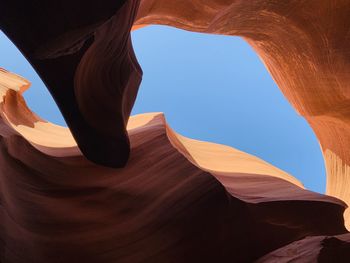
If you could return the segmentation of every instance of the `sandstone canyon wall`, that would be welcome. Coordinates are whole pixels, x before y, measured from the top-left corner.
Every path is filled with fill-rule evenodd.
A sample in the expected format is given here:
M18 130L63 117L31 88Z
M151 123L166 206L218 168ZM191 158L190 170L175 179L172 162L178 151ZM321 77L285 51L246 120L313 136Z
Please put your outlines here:
M21 94L31 85L27 80L5 70L0 69L0 262L185 262L349 262L349 214L346 203L350 203L349 180L350 162L349 105L350 2L346 0L300 1L244 0L174 1L155 0L99 1L62 1L58 2L9 0L1 2L0 27L22 51L46 84L67 122L69 130L43 120L27 107ZM299 114L304 116L316 133L323 150L327 169L327 196L307 191L297 179L258 158L229 147L185 138L171 129L161 113L152 113L129 117L143 73L132 50L130 31L151 24L162 24L199 32L241 36L255 49L280 88Z
M350 191L349 187L350 173L350 22L350 2L346 0L275 1L257 0L248 1L238 0L212 0L204 2L199 0L187 1L143 0L135 24L139 25L156 24L173 26L192 31L214 34L241 36L251 45L260 57L283 93L298 113L305 117L315 132L320 142L323 152L327 170L327 194L335 196L350 203ZM348 229L350 227L350 212L348 209L345 215Z

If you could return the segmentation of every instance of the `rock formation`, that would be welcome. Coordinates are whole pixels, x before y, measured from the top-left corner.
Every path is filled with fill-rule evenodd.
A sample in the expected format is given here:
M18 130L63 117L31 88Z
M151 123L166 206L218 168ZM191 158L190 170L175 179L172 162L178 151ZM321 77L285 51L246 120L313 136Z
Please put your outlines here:
M323 151L327 172L327 194L338 197L350 204L350 48L349 42L350 38L350 2L346 0L317 0L303 1L299 0L287 1L257 0L246 1L242 0L210 0L205 2L198 0L186 1L142 0L135 25L158 24L172 26L192 31L219 34L241 36L251 45L260 57L283 93L298 113L305 117L313 129L319 140ZM345 214L347 226L350 230L350 209Z
M41 0L29 1L3 0L0 11L0 27L20 49L43 79L59 107L69 127L63 128L43 120L28 109L21 94L31 85L28 81L5 70L0 70L0 262L196 262L335 262L349 262L349 236L345 227L343 214L350 200L349 182L350 170L350 131L349 74L350 2L346 0L303 1L243 0L174 1L144 0L59 1L54 3ZM255 157L229 147L185 138L171 129L161 113L152 113L129 117L136 96L142 73L132 49L129 31L152 24L162 24L199 32L241 36L255 49L280 88L298 113L304 116L316 133L324 153L327 170L327 196L308 191L292 176ZM345 224L350 229L350 212L345 211Z
M288 245L270 253L259 259L256 263L276 263L299 262L318 262L322 263L329 262L337 262L344 263L349 261L350 255L350 234L345 234L333 237L319 236L308 237L302 240L294 242Z
M152 113L130 117L128 125L128 132L131 144L131 155L128 164L123 169L113 169L97 165L85 159L79 150L69 130L44 121L28 109L21 94L29 86L29 82L14 74L0 70L0 85L2 94L1 111L1 153L0 157L1 207L1 242L0 262L74 262L81 260L88 262L192 262L199 260L205 262L219 261L250 262L280 247L307 236L346 234L342 214L346 205L339 200L305 190L300 182L286 173L255 157L226 146L192 140L176 134L167 124L162 114Z
M33 66L47 86L63 115L80 149L86 157L98 163L112 167L121 167L125 165L129 155L129 142L125 127L128 118L133 105L141 78L141 70L137 62L131 46L130 31L138 5L137 1L104 0L100 1L61 1L54 3L42 0L32 1L7 0L2 2L0 13L0 27L17 46Z

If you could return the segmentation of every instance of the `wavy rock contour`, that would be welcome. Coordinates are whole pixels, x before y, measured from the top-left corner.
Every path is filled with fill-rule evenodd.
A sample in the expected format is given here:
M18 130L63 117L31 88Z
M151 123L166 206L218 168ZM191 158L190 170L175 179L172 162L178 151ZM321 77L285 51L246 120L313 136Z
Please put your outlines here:
M251 1L235 0L212 0L204 2L198 0L186 1L142 0L135 26L154 24L166 25L197 32L241 36L250 44L260 57L285 96L298 113L305 117L317 136L322 148L327 172L327 194L338 197L350 204L350 69L350 48L348 44L350 40L350 4L349 0L302 1L298 0L288 1L255 0ZM346 225L350 230L350 209L345 212Z
M81 150L87 158L97 163L112 167L123 167L129 158L130 147L126 129L126 125L140 83L142 72L137 62L131 46L130 31L138 6L138 1L112 0L90 1L61 1L53 3L41 0L32 1L6 0L1 2L0 17L0 27L17 46L36 70L50 91Z
M305 190L300 182L290 175L255 157L226 146L192 140L179 135L168 126L162 113L151 113L131 117L128 124L128 132L131 144L131 157L125 168L113 169L97 165L87 160L80 152L69 130L44 121L29 110L21 94L29 86L29 82L14 74L1 69L0 74L1 105L0 206L0 258L1 262L75 262L80 259L89 262L192 262L200 260L204 262L250 262L291 242L308 236L321 235L333 235L346 233L342 215L346 205L339 200Z
M192 140L177 134L169 127L162 114L146 114L129 118L142 74L132 49L129 30L152 24L162 24L199 32L241 36L256 50L280 88L299 114L305 117L319 138L327 165L327 193L350 203L349 178L350 153L349 120L349 54L350 2L346 0L307 1L237 0L183 1L143 0L109 1L62 1L55 3L39 0L32 1L4 0L0 10L0 27L20 49L43 79L58 105L70 129L66 129L42 120L28 109L21 94L29 87L29 82L14 74L0 69L0 150L0 262L74 262L81 260L88 262L215 262L272 262L281 256L285 261L296 260L330 262L337 257L348 261L348 235L344 225L343 214L347 204L334 197L317 194L304 189L298 180L258 158L225 146ZM348 229L350 212L345 211L345 219Z

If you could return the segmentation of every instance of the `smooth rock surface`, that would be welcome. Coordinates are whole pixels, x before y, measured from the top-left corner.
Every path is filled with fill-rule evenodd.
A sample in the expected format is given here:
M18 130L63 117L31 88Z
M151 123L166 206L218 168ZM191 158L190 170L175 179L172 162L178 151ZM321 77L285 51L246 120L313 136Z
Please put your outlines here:
M350 44L350 2L346 0L275 1L271 0L190 0L60 1L55 3L41 0L29 1L3 0L0 11L0 27L25 55L46 84L62 112L70 130L46 122L29 110L21 94L29 87L29 82L14 74L0 69L0 150L0 262L199 262L271 262L296 261L349 262L349 239L345 226L350 230L350 210L343 211L350 202ZM292 106L310 123L320 141L327 168L327 196L304 190L300 182L290 175L257 158L229 147L184 138L170 129L161 114L147 114L129 118L141 79L142 73L132 49L129 31L151 24L161 24L204 33L241 36L253 47Z
M335 235L346 233L342 215L346 205L338 199L305 190L300 182L292 176L253 156L226 146L189 139L177 134L167 125L163 115L159 113L151 113L131 117L128 123L128 132L131 144L131 157L125 168L113 169L97 165L89 161L81 154L68 129L54 125L41 119L28 109L21 94L29 86L29 82L14 74L0 70L0 85L3 96L1 104L0 147L0 262L9 262L108 262L251 262L296 240L315 235Z
M260 57L283 93L291 104L300 115L304 116L313 129L321 145L327 170L327 194L340 198L350 204L350 47L349 43L350 39L350 1L346 0L304 1L300 0L288 1L258 0L247 1L243 0L210 0L205 2L198 0L188 1L142 0L135 23L137 27L152 24L166 25L192 31L214 34L241 36L250 44ZM346 225L350 230L350 209L345 214Z

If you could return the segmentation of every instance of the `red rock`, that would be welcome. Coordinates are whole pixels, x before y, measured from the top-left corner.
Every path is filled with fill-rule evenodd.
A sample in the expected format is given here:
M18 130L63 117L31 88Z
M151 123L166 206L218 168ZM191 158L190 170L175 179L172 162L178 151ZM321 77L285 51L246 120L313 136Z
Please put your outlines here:
M68 129L60 127L40 119L28 109L20 93L30 85L24 79L5 71L0 71L0 87L3 95L0 132L2 137L0 145L0 223L0 258L1 262L75 262L79 260L87 262L250 262L293 241L312 235L332 235L346 233L342 215L346 205L338 199L306 191L300 182L288 174L253 156L226 146L192 140L176 134L166 123L162 113L147 114L131 117L127 127L131 144L131 156L127 166L118 170L97 165L85 159L78 149Z
M294 260L301 262L350 262L348 235L344 225L343 212L350 200L349 181L350 150L349 55L350 2L346 0L304 1L237 0L183 1L146 0L140 1L63 1L59 2L3 0L0 12L0 26L32 64L46 84L66 120L70 130L42 120L28 109L21 94L30 86L28 81L5 70L0 70L0 236L0 262L7 262L229 262L288 262ZM286 173L255 157L229 147L184 138L170 129L161 114L146 114L129 118L141 78L141 70L132 51L130 31L151 24L163 24L199 32L241 36L255 49L280 88L297 112L307 119L320 141L327 167L327 193L335 197L322 195L305 190L300 182ZM350 212L346 209L345 220L349 229Z

